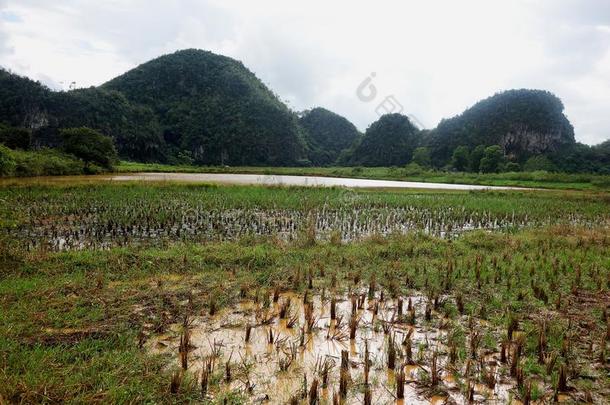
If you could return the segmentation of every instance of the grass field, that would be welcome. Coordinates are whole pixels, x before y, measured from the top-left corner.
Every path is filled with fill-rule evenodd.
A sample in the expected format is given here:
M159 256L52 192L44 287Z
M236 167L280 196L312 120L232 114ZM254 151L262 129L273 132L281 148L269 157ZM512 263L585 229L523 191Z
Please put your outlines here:
M562 401L604 403L610 395L607 342L610 337L610 201L607 193L574 191L464 192L432 191L390 191L164 184L85 184L73 185L16 185L0 187L0 401L27 403L74 402L249 403L268 395L270 402L309 403L366 403L367 396L377 403L423 403L434 401ZM286 386L286 392L277 392L273 384ZM338 319L330 320L334 304Z
M174 172L237 173L268 174L299 175L359 178L410 181L465 184L558 189L591 190L610 190L610 175L553 173L545 172L518 172L481 174L475 173L448 172L420 169L391 167L236 167L174 166L170 165L127 162L121 162L117 167L117 171L126 173L131 172Z

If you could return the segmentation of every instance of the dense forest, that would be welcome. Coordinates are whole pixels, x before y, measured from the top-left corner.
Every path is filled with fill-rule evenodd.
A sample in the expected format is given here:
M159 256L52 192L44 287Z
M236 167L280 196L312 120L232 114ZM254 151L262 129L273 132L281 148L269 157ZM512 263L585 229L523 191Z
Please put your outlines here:
M322 166L334 164L338 159L341 153L349 148L361 135L355 126L347 119L331 111L319 107L301 113L299 122L305 131L308 144L308 158L313 165Z
M44 151L55 159L74 158L66 146L66 129L92 130L112 140L119 158L132 161L203 165L300 166L399 166L410 164L445 170L487 172L534 170L610 173L610 145L608 141L592 147L575 142L574 129L563 112L564 107L560 99L547 91L522 89L502 92L479 102L459 115L442 121L435 130L419 130L402 114L383 115L362 134L346 118L320 107L299 113L292 111L250 71L239 61L205 51L189 49L162 56L139 66L100 86L68 91L53 91L39 83L0 69L0 142L4 144L0 159L18 162L26 151ZM79 165L89 170L110 165L115 159L114 155L99 164L77 159Z
M150 61L100 86L66 92L54 92L40 84L4 71L0 71L0 123L32 129L34 146L56 146L60 128L87 126L112 137L121 157L129 160L215 165L300 165L306 157L306 142L296 114L292 112L243 65L233 59L198 50L185 50Z
M421 136L420 132L409 120L406 116L399 114L388 114L383 116L366 130L366 133L345 159L346 165L361 166L399 166L411 162L413 151L421 141Z

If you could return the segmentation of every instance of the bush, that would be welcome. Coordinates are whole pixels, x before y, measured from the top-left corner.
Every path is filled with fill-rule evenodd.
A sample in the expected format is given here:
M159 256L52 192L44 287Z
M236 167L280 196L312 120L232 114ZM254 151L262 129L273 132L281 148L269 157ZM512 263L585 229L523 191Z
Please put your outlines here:
M427 170L418 164L416 163L411 163L407 165L406 165L404 169L404 174L405 176L409 176L420 175L427 172Z
M83 162L72 156L67 155L55 150L49 149L45 149L35 152L24 152L18 153L17 161L16 175L21 176L65 175L75 175L85 173L85 168Z
M296 167L310 167L312 166L312 162L308 159L298 159L296 162Z
M0 175L5 176L23 176L66 175L75 175L85 173L85 166L83 162L73 156L67 155L55 150L49 149L45 149L38 151L26 151L12 150L0 145ZM99 173L100 168L93 165L91 170Z
M528 159L524 165L524 171L544 171L551 172L556 171L556 167L546 156L542 155L536 155L538 156L533 156Z
M518 163L514 162L508 162L505 166L504 171L509 172L519 172L521 169L520 165Z
M13 175L15 170L16 164L14 159L12 155L12 151L8 148L6 146L0 145L0 175L5 176L9 176Z
M428 148L424 147L419 147L414 150L413 155L412 162L419 165L420 166L425 167L427 168L431 166L431 158L430 153Z
M112 139L94 130L84 127L79 128L62 129L60 132L63 142L63 150L83 160L87 165L92 164L104 167L110 169L117 160L117 154Z
M24 128L4 127L6 128L0 128L0 142L9 148L14 149L19 149L26 150L30 149L31 145L31 131Z

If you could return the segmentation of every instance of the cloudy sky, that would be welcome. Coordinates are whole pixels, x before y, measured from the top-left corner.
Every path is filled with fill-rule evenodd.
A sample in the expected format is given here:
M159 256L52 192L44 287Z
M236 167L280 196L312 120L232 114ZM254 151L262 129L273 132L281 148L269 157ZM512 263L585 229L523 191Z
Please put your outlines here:
M388 96L428 128L434 128L441 118L454 116L484 97L508 88L537 88L550 90L562 98L579 142L594 144L610 138L610 0L530 0L334 1L194 0L172 1L150 0L53 0L0 0L0 65L43 82L53 88L66 89L73 82L80 87L100 84L154 57L185 48L202 48L239 59L296 110L322 106L344 115L363 130L377 118L378 107ZM370 97L358 97L358 88L367 78L371 78L360 93Z

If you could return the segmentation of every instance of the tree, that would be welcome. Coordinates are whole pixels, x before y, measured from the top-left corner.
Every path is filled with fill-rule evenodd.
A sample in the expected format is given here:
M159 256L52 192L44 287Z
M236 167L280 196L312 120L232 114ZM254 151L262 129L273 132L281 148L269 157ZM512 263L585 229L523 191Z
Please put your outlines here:
M502 149L499 145L493 145L486 148L485 149L483 157L480 162L480 171L484 173L491 173L498 172L502 163L503 163L504 157Z
M542 155L531 156L525 163L524 166L524 171L539 171L539 170L552 172L556 170L555 166L546 156Z
M601 173L610 174L610 139L592 147L593 159L597 162L598 166L598 172Z
M467 146L458 146L454 151L452 157L451 163L452 167L458 171L462 172L464 171L468 171L470 162L470 152Z
M16 167L15 161L11 155L11 151L6 146L0 145L0 175L5 176L13 175Z
M470 155L470 170L473 172L479 172L480 168L481 159L483 158L485 151L485 146L483 145L478 145L472 152Z
M92 129L85 127L76 128L62 129L60 133L63 143L63 147L64 151L77 157L88 164L92 163L110 169L117 159L117 154L112 139Z
M428 168L431 166L431 159L429 149L426 147L419 147L414 150L413 155L412 162L418 164L418 165L423 167Z
M12 149L19 149L26 150L30 148L31 144L31 131L24 128L6 127L4 128L0 128L0 142L6 146Z

